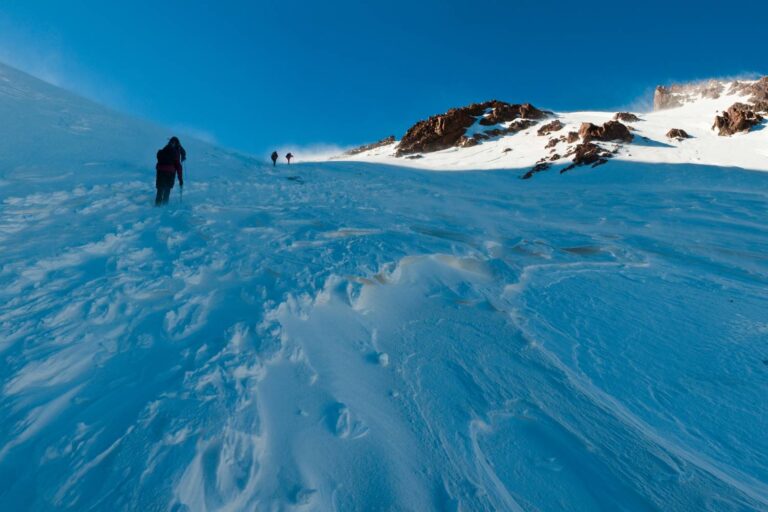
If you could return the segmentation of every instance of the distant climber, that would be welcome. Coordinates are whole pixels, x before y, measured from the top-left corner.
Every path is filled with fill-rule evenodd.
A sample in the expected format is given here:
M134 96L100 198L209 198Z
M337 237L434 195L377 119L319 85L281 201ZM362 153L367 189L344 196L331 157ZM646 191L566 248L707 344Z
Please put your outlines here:
M276 151L273 151L272 155L271 153L271 158L273 162L273 166L275 166L279 155L278 154Z
M290 163L290 162L293 157L292 153L289 152L286 156L286 158L289 165Z
M186 161L186 151L181 145L179 139L174 136L169 141L166 146L157 152L156 177L156 183L157 193L155 203L156 206L167 204L170 196L170 192L174 185L176 176L178 176L179 186L183 188L182 162Z

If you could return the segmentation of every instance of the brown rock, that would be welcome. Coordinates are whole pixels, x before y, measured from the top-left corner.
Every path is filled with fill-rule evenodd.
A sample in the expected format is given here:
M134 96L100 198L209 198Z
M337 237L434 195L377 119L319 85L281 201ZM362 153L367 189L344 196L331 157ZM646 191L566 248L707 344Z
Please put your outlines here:
M415 153L436 151L448 148L458 144L467 130L475 121L475 117L471 114L469 109L451 109L447 113L431 117L427 120L418 122L407 131L397 148L396 155L400 156Z
M474 137L469 137L461 136L459 140L457 141L456 146L464 148L471 147L475 146L479 144L479 140Z
M745 82L737 81L733 82L729 90L729 94L733 94L748 95L751 103L756 104L764 102L768 102L768 75L754 82Z
M544 136L548 135L553 132L561 130L565 126L562 122L558 120L554 120L542 126L538 129L537 134L540 136Z
M610 141L616 141L620 140L626 142L632 142L633 136L625 125L617 121L608 121L600 127L591 123L582 123L579 131L579 135L585 143L593 140L609 142Z
M532 168L522 176L522 179L529 179L535 174L539 172L543 171L547 169L552 165L548 162L539 162Z
M763 117L758 114L754 111L753 106L742 103L735 103L719 116L716 116L713 126L718 132L719 136L729 136L739 132L747 132L753 127L759 124L763 121Z
M512 148L507 148L509 147L505 148L502 152L504 153L511 152L512 150Z
M666 137L673 139L683 140L684 139L690 138L690 135L682 129L674 128L667 131Z
M526 119L520 119L513 121L510 125L506 130L506 134L513 134L524 130L536 124L537 121Z
M393 135L374 143L360 146L356 148L347 151L343 154L350 156L356 155L367 151L395 143L395 137L396 136Z
M768 100L759 100L753 103L754 109L757 113L758 112L768 113Z
M513 121L517 119L531 119L538 120L546 118L551 113L542 111L529 104L509 104L501 102L497 102L492 111L485 116L480 120L480 124L485 125L493 125L501 123Z
M545 146L545 149L552 148L553 148L561 141L557 138L551 138Z
M626 122L637 122L642 120L634 114L627 112L620 112L615 114L614 119L615 120Z
M584 142L584 143L577 145L575 149L566 155L567 156L574 155L573 163L559 172L563 173L578 166L589 165L593 167L606 163L612 154L606 150L595 144L590 142Z
M570 131L567 135L567 139L566 140L568 144L571 144L579 140L579 133L574 131Z
M433 116L426 120L420 121L410 128L401 140L396 152L396 156L402 156L407 154L436 151L457 146L465 135L467 129L475 123L478 117L484 116L479 122L487 127L503 122L526 120L535 125L535 120L547 117L550 113L539 110L529 104L510 104L495 100L474 104L464 107L452 109L443 114ZM519 131L516 127L514 131Z

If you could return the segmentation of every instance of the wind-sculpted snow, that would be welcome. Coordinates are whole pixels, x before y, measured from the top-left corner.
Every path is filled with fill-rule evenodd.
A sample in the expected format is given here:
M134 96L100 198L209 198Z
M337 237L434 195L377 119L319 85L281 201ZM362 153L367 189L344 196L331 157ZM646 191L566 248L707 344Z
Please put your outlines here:
M78 151L61 165L104 161L52 182L27 180L20 162L3 161L0 178L0 510L343 510L763 510L768 508L768 442L764 415L768 402L768 265L767 174L698 165L620 163L527 181L507 172L434 173L361 163L300 164L274 169L200 145L190 156L190 172L182 203L176 190L168 209L151 208L153 172L127 155L105 156ZM59 175L64 171L43 151L33 175Z

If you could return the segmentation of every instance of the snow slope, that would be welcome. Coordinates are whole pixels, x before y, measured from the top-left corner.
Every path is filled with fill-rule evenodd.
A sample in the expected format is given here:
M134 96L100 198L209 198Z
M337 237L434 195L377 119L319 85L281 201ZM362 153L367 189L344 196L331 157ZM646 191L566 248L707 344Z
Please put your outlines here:
M526 510L768 510L768 441L765 412L768 405L768 259L768 174L707 165L613 161L601 167L520 180L517 172L429 173L373 163L339 162L273 167L188 140L190 174L182 203L176 194L168 209L152 209L153 153L169 133L110 112L2 66L0 78L0 144L0 510Z
M749 98L735 94L724 94L718 99L701 98L678 108L638 114L642 121L626 123L634 128L635 141L619 150L616 159L629 162L648 163L697 164L740 168L754 170L768 170L768 132L763 125L748 133L742 133L729 137L721 137L712 128L715 116L737 102L745 102ZM437 170L464 170L530 168L541 158L548 158L552 153L545 146L550 139L578 129L583 121L600 125L614 118L615 112L572 112L553 114L566 126L550 136L539 136L536 132L543 122L519 133L497 137L470 148L456 148L424 154L418 159L398 158L394 156L394 144L342 159ZM670 139L665 136L672 127L685 130L692 138L681 141ZM557 145L554 152L564 156L567 147L575 146L562 143ZM565 158L559 161L562 167L571 162ZM726 83L725 90L730 90L730 83ZM490 127L475 125L483 130ZM472 126L467 133L474 133Z

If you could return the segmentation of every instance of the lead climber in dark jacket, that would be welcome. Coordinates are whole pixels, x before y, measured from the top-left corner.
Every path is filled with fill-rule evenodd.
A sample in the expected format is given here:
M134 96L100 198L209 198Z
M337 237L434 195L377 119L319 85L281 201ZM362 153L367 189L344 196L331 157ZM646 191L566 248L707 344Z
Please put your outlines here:
M169 199L171 189L173 188L176 176L178 176L179 186L183 188L183 170L182 163L186 158L186 152L180 143L179 139L174 136L169 141L166 146L157 152L156 177L156 183L157 193L155 203L156 206L167 204Z

